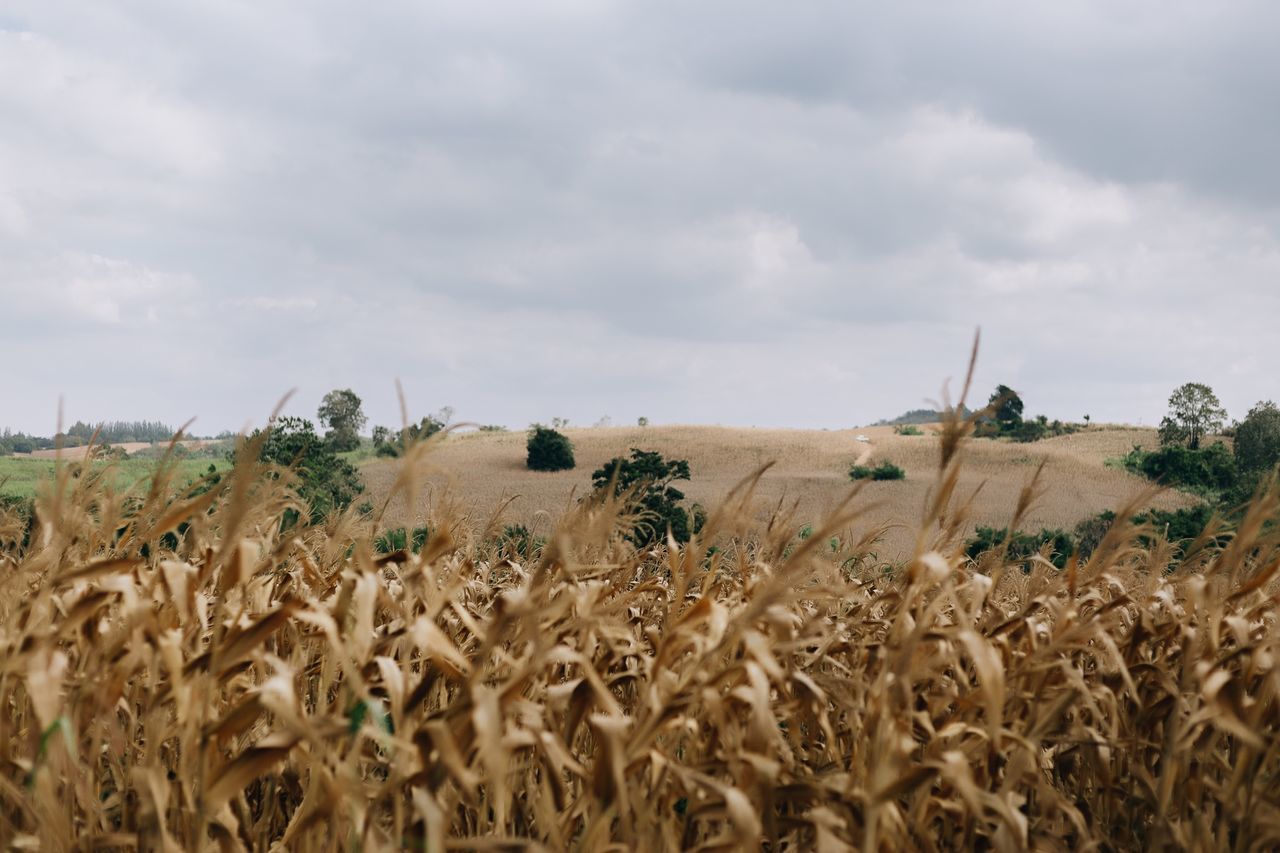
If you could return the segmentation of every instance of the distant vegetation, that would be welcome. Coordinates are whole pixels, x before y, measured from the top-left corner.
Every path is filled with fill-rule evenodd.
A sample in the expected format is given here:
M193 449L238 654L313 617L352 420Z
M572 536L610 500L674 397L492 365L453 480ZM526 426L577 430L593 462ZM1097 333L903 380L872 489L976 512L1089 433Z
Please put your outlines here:
M112 444L146 442L168 442L176 431L166 423L147 421L123 421L103 422L96 425L78 421L62 433L48 437L44 437L12 432L6 428L0 435L0 456L15 454L26 454L39 450L52 449L60 445L66 447L76 447L85 445L96 436L96 442L100 444Z
M309 508L311 522L318 522L333 512L347 508L364 488L354 467L336 454L330 442L318 435L310 421L295 417L282 417L263 431L256 430L230 456L233 466L241 450L257 448L260 462L269 463L275 468L267 476L277 479L285 469L292 471L297 479L297 491ZM291 509L285 515L286 523L297 521L297 513Z
M1028 420L1023 418L1024 404L1020 396L1008 386L1001 384L991 395L987 407L978 419L974 435L981 438L1004 438L1019 442L1028 443L1052 437L1070 434L1081 430L1081 426L1056 420L1051 421L1042 414Z
M541 471L555 471L574 469L575 463L572 443L567 437L556 429L535 424L529 429L526 447L526 465L530 470Z
M676 542L687 542L703 522L695 507L693 515L681 503L686 496L672 485L676 481L690 479L689 463L685 460L667 460L658 452L632 448L630 457L616 457L591 474L595 494L624 498L628 513L635 518L626 536L639 548L663 542L669 531Z
M1083 520L1070 532L1059 529L1041 529L1038 533L1014 532L1011 537L1008 529L980 526L966 543L966 553L970 559L977 559L984 553L996 548L1007 548L1006 560L1028 569L1031 557L1041 556L1057 568L1063 569L1073 554L1087 560L1116 522L1116 513L1107 510ZM1153 544L1152 535L1157 535L1175 548L1175 559L1183 554L1191 543L1203 534L1214 514L1209 505L1203 505L1170 511L1150 510L1133 516L1130 521L1140 532L1139 539L1147 548Z
M373 429L372 442L377 456L386 457L396 457L403 456L406 448L429 438L445 429L445 422L428 414L415 424L411 424L399 431L393 431L381 425Z
M874 467L855 465L849 471L850 479L857 480L868 479L879 481L900 480L905 479L905 471L900 467L888 461L884 461Z
M945 412L933 409L913 409L895 418L878 421L870 426L889 426L909 424L926 424L939 422L946 416ZM961 417L966 417L972 412L961 405L960 412Z
M1177 488L1203 499L1199 506L1173 511L1154 510L1137 515L1132 522L1161 535L1181 554L1189 544L1204 535L1216 516L1228 527L1241 519L1246 505L1280 464L1280 411L1272 401L1258 402L1243 419L1230 428L1235 447L1229 448L1223 440L1206 441L1209 437L1226 431L1226 415L1211 387L1200 383L1187 383L1174 390L1168 401L1169 409L1159 428L1161 447L1148 451L1137 445L1117 463L1159 485ZM1105 511L1080 522L1073 533L1045 529L1036 534L981 527L967 544L967 552L972 558L994 547L1007 547L1010 556L1022 559L1039 552L1060 568L1074 551L1086 558L1115 520L1113 512ZM1021 401L1004 385L993 395L986 424L995 424L996 433L1015 434L1026 423L1020 422Z
M335 452L347 452L357 449L360 445L360 432L368 421L362 409L362 400L350 389L336 389L325 395L318 409L317 417L320 424L328 428L324 438Z

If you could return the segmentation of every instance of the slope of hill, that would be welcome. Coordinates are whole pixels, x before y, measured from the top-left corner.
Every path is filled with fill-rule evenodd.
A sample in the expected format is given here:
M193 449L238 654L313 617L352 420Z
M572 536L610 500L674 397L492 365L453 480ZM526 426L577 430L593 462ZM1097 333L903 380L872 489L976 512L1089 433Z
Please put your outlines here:
M431 469L415 507L398 498L391 503L385 520L389 526L421 524L445 504L461 507L480 528L504 499L511 499L503 518L545 533L567 506L590 490L590 472L634 446L689 460L693 480L677 484L692 500L714 507L735 484L767 462L776 462L760 483L756 511L763 518L783 507L795 507L795 525L819 522L849 491L848 467L864 455L875 461L886 459L906 469L907 480L868 483L857 500L867 510L852 532L858 535L877 526L909 524L919 518L937 469L938 439L927 428L924 436L897 436L889 426L846 431L771 430L692 426L566 430L575 446L576 470L543 474L526 470L524 433L470 433L448 437L430 456ZM1032 444L971 440L961 480L961 495L976 491L970 518L972 524L1004 526L1014 510L1020 490L1043 461L1042 494L1023 526L1068 528L1103 509L1115 509L1140 495L1150 484L1133 474L1105 466L1105 459L1121 456L1136 444L1147 446L1158 443L1154 429L1099 428ZM373 503L384 501L399 469L397 460L375 460L361 467ZM895 555L909 551L914 541L903 527L892 527L884 534L882 554ZM1171 492L1157 496L1152 505L1172 509L1194 503L1189 497ZM856 442L856 435L867 435L871 443Z
M873 426L918 425L937 423L941 418L943 413L933 409L914 409L906 412L893 419L884 419L876 422ZM968 415L969 411L966 407L961 407L962 414Z

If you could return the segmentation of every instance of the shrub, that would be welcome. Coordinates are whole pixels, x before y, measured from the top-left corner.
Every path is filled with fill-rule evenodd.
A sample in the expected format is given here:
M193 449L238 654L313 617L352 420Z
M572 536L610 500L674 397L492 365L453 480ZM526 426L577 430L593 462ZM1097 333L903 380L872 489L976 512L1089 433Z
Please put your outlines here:
M1160 484L1179 487L1205 494L1216 494L1230 489L1237 480L1237 469L1233 455L1221 441L1207 447L1193 448L1177 444L1170 444L1148 452L1136 447L1123 460L1124 466Z
M1086 558L1093 553L1114 524L1116 516L1113 511L1108 510L1080 521L1073 530L1073 537L1082 558Z
M545 538L534 536L528 528L522 524L505 526L496 543L499 554L509 559L515 559L525 561L532 559L540 552L545 545Z
M575 462L572 444L566 436L554 429L536 424L529 431L527 445L527 466L530 470L541 471L550 471L569 470L575 468Z
M336 455L329 443L317 435L311 422L297 417L282 417L268 428L269 432L261 446L260 461L294 469L299 478L298 493L309 506L312 522L318 522L334 511L345 509L364 489L354 467ZM233 450L228 456L234 465L238 450ZM255 431L250 437L250 442L260 436L260 431ZM297 520L290 517L285 521Z
M852 480L870 479L876 481L901 480L905 479L905 470L891 462L885 461L874 467L855 465L850 469L849 475Z
M1140 525L1151 525L1169 542L1177 546L1184 547L1203 533L1213 515L1213 509L1205 503L1192 507L1169 511L1153 509L1132 517L1132 523ZM1088 558L1093 553L1114 524L1116 519L1115 513L1109 510L1083 520L1077 524L1073 532L1073 538L1082 558ZM1138 541L1146 548L1151 544L1148 537L1139 537Z
M377 553L385 554L397 551L410 551L417 554L429 538L429 529L425 526L414 527L411 533L404 527L388 529L374 539L374 547Z
M1039 420L1022 421L1010 431L1010 435L1016 442L1029 443L1043 439L1048 433L1047 425Z
M446 425L444 418L427 415L418 423L409 425L401 431L396 432L382 426L375 427L372 436L376 456L383 457L398 457L403 455L407 447L424 440L442 431Z
M912 424L903 424L894 427L894 434L905 436L920 436L924 434L922 430L918 427Z
M591 474L596 494L612 492L614 496L629 495L629 509L638 514L638 521L626 537L640 548L663 541L669 529L676 542L686 542L701 526L700 520L691 523L690 512L679 504L686 496L671 485L675 480L690 480L689 464L684 460L666 460L657 452L632 448L631 457L616 457Z
M1239 471L1251 473L1269 471L1280 463L1280 410L1271 400L1258 403L1236 427L1234 441L1234 457Z
M1064 568L1075 547L1071 535L1061 529L1043 529L1035 534L1014 531L1011 537L1007 528L978 527L973 537L966 542L965 553L971 559L975 559L985 552L1003 546L1008 539L1007 559L1011 562L1026 563L1035 555L1045 553L1046 558L1057 568Z

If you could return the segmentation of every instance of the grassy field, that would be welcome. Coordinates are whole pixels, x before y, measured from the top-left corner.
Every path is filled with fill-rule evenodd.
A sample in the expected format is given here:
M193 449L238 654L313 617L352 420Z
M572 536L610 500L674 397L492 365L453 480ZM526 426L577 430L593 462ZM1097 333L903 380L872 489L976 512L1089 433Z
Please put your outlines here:
M414 526L444 511L464 513L478 526L486 524L496 507L505 506L504 517L543 533L590 488L590 473L613 457L637 447L690 461L692 480L676 484L690 499L713 507L742 478L767 462L776 463L763 478L753 513L758 520L768 519L780 506L796 507L795 525L813 524L825 517L849 492L848 468L865 453L874 461L888 460L907 470L907 480L867 483L858 503L867 510L855 526L857 535L884 525L883 555L900 556L909 553L934 477L939 452L937 430L926 428L924 436L898 436L890 426L841 431L743 429L696 426L572 429L565 431L575 445L576 469L545 474L525 468L525 433L467 433L451 435L427 456L431 469L413 506L401 496L390 504L386 518L388 526ZM974 440L959 485L964 494L978 491L969 513L970 528L976 525L1006 526L1022 487L1043 462L1043 495L1025 521L1026 528L1069 528L1103 509L1115 509L1140 495L1150 484L1132 473L1106 466L1105 460L1121 456L1136 444L1149 447L1159 444L1154 430L1123 427L1095 427L1084 432L1029 444ZM377 503L385 499L399 469L396 460L365 460L360 469L368 488L365 498ZM1195 500L1174 491L1159 495L1152 504L1164 510L1191 505ZM872 439L868 445L854 440L859 434Z
M41 483L51 480L57 463L54 458L0 457L0 495L27 497L33 496ZM156 459L142 458L130 458L113 463L114 476L113 483L117 488L125 488L148 481L157 463ZM179 460L176 474L179 481L193 480L206 473L211 463L220 469L228 466L222 459L197 458ZM69 450L64 453L64 464L79 464L83 457L83 450ZM103 466L104 462L93 462L94 466Z

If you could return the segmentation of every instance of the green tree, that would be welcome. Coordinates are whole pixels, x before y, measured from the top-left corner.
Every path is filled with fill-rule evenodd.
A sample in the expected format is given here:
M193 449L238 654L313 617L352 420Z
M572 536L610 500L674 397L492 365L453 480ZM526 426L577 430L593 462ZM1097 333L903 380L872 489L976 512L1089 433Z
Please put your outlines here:
M529 430L527 444L527 467L532 470L545 471L569 470L575 467L575 462L572 444L566 436L556 430L535 423Z
M267 438L262 447L260 461L294 469L299 479L298 492L310 508L311 521L319 522L332 512L344 509L364 490L357 472L347 461L338 457L330 443L317 435L311 422L297 417L282 417L270 426ZM261 434L256 430L251 439Z
M1268 472L1280 463L1280 410L1273 401L1262 401L1253 407L1236 428L1234 442L1234 455L1238 469L1244 474L1257 474Z
M630 458L616 457L591 474L596 494L608 494L611 488L613 496L630 495L629 508L637 513L638 521L626 537L640 548L663 541L669 529L676 542L687 542L698 525L691 522L690 512L679 504L686 496L672 485L673 481L691 479L687 460L666 460L657 452L632 448Z
M1223 428L1226 413L1210 386L1200 383L1186 383L1175 390L1168 401L1169 412L1161 422L1159 432L1162 444L1178 444L1185 443L1192 449L1198 449L1204 437Z
M1000 384L989 399L988 406L992 412L993 419L999 424L1001 432L1009 432L1015 430L1022 422L1024 403L1018 394L1006 385Z
M401 431L393 431L383 426L374 427L372 438L376 455L394 457L402 456L406 448L417 442L422 441L442 431L446 425L442 418L427 415L418 423L409 425Z
M353 450L359 447L359 433L368 421L362 410L362 400L350 389L335 389L325 395L317 412L318 421L329 430L324 437L336 452Z

